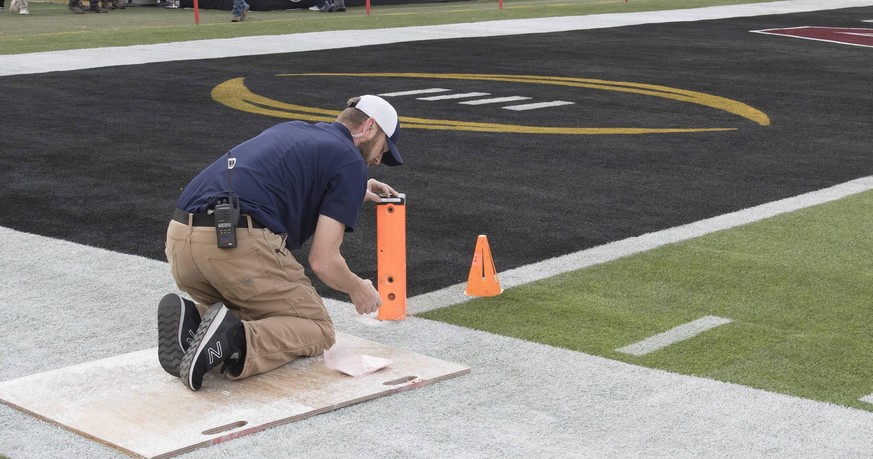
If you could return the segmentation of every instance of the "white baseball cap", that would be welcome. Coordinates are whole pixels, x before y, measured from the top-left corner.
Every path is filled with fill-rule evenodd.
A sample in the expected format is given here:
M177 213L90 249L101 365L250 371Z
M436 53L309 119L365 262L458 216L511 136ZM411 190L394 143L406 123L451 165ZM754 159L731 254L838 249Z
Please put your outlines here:
M355 106L376 122L388 138L389 154L383 156L382 163L388 166L398 166L403 165L403 161L397 149L396 144L399 138L400 127L397 113L393 106L381 97L373 95L363 95Z

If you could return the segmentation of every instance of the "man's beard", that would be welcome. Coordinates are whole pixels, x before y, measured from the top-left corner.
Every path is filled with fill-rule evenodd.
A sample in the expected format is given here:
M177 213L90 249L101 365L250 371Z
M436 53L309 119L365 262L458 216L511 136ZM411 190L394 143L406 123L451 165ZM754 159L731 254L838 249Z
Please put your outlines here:
M373 158L368 156L374 154L371 152L375 151L374 146L376 142L376 138L372 138L374 139L360 141L358 146L363 158L368 166L372 165Z

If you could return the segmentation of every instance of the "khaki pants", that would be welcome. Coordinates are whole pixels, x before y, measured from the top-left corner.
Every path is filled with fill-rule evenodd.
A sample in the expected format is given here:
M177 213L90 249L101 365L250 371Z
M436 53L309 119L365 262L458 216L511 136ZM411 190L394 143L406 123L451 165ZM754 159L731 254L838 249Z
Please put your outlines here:
M284 238L268 229L237 228L238 247L231 249L219 249L216 245L216 232L214 227L198 227L171 221L167 230L166 253L177 287L191 296L203 316L210 305L221 301L238 318L243 321L247 345L245 363L241 374L231 379L239 379L266 372L290 362L301 356L313 356L321 354L335 343L335 332L330 316L301 266L284 246Z

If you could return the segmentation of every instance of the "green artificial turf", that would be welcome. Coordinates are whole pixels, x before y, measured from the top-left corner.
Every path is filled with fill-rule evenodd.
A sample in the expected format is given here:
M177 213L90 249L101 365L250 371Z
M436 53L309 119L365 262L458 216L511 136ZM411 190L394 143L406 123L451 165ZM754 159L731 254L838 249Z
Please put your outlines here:
M792 395L873 411L873 405L857 400L873 392L873 239L870 234L873 212L873 191L728 230L508 290L499 295L421 314L422 317L680 373L706 377ZM641 357L620 353L615 350L707 315L724 317L734 321Z
M343 13L319 13L306 10L254 11L246 22L230 23L230 11L200 10L200 24L195 25L193 9L168 9L151 6L135 6L102 14L75 15L67 10L64 0L50 3L30 1L30 16L21 16L4 11L0 28L0 55L85 48L165 43L181 41L265 35L275 35L332 30L370 29L512 19L646 11L761 2L765 0L558 0L505 0L501 10L497 0L479 0L403 5L380 5L374 0L370 16L366 16L365 7L354 7Z

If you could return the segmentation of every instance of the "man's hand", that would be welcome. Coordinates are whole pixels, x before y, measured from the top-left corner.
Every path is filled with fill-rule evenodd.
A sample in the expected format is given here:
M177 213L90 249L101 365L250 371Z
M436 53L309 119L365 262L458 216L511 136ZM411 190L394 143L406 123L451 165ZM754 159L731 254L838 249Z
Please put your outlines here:
M357 289L350 293L351 300L359 314L367 314L376 312L382 302L378 292L369 279L361 279Z
M367 191L365 197L365 201L371 201L376 203L380 202L380 193L390 196L397 196L398 194L393 188L386 184L373 179L369 179L367 185Z

